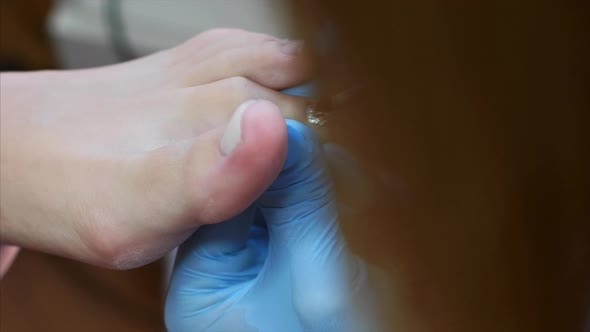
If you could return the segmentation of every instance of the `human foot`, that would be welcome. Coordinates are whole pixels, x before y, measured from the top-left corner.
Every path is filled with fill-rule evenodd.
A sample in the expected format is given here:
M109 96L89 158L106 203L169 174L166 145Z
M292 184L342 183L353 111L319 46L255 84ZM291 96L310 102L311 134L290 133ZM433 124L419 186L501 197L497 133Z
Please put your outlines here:
M286 139L285 125L279 109L289 118L304 119L305 101L273 90L295 85L306 78L305 63L297 42L286 42L268 36L236 30L215 30L201 34L179 47L131 62L108 67L76 71L2 74L1 87L1 241L65 256L91 263L116 268L132 268L156 259L184 240L200 225L225 220L248 206L271 182L278 173L284 159ZM235 113L229 127L228 122L238 105L249 99L267 99L275 104L264 101L250 103ZM233 133L221 140L227 126Z

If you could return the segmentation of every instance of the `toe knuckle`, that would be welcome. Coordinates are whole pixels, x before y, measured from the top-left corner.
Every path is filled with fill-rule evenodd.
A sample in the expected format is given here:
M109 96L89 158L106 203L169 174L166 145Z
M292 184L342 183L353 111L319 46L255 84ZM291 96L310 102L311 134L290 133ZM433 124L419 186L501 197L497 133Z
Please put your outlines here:
M276 52L276 47L271 46L277 42L273 41L270 41L262 41L257 45L253 45L250 51L250 58L253 63L262 64L268 67L274 67L281 64L284 57L280 56L279 57L280 53Z
M200 37L206 39L216 39L223 38L234 35L238 35L242 34L247 33L245 30L234 28L214 28L205 31L198 35Z
M242 33L239 29L223 28L213 28L205 31L195 36L187 41L181 45L180 49L184 49L180 53L187 52L193 53L198 52L201 48L210 46L213 43L220 40L224 40L234 38Z

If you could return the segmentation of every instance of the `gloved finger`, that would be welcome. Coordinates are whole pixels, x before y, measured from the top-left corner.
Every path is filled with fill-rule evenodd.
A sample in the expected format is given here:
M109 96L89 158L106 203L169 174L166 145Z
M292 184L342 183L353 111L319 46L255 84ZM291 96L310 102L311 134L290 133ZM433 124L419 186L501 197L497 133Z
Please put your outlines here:
M233 303L232 299L236 297L248 282L256 278L264 262L266 244L261 241L249 241L250 228L256 215L256 208L251 206L240 214L226 221L217 224L207 225L198 229L179 249L167 296L165 311L165 317L166 323L171 330L203 330L207 327L195 325L188 327L174 325L173 329L169 324L180 324L192 321L185 319L199 313L202 321L207 322L213 320ZM259 239L260 230L251 235Z
M310 99L318 99L319 97L317 82L313 81L308 81L299 85L281 90L282 93L290 95L297 96L306 97Z
M293 299L296 310L306 326L313 330L329 331L336 330L347 314L346 308L350 303L351 279L358 271L355 260L349 252L339 226L335 199L332 194L332 183L326 171L322 153L322 147L311 129L298 122L287 120L288 138L287 160L279 176L258 201L267 222L270 236L270 256L281 254L289 260L293 287Z
M251 206L238 215L226 221L217 224L205 225L198 229L185 243L180 246L176 260L171 285L171 290L178 286L188 289L197 290L228 286L235 283L251 279L255 277L262 258L258 257L259 250L247 242L251 226L254 221L255 213L255 207Z

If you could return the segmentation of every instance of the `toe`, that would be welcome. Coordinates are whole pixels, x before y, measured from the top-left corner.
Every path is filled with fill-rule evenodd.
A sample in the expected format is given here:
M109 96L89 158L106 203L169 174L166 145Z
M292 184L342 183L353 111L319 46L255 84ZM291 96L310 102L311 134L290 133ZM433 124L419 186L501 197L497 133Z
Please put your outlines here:
M276 105L284 117L302 122L306 121L305 109L308 103L304 98L284 94L260 85L244 77L235 77L200 86L184 88L171 98L169 105L182 105L178 107L170 107L162 110L167 120L162 126L162 134L166 139L174 141L192 138L212 129L225 125L238 105L248 100L257 99L262 99L270 101Z
M309 60L301 41L282 40L268 35L232 29L216 29L204 33L173 50L175 55L173 69L181 86L190 86L203 84L236 76L243 76L263 86L273 89L281 89L296 85L308 79L310 75Z
M253 202L278 174L285 159L286 149L286 128L284 119L276 105L268 101L261 100L249 104L235 127L239 128L238 143L232 145L233 150L222 149L221 144L226 124L208 131L196 137L180 140L145 155L142 159L145 165L140 182L150 189L143 192L162 193L162 197L151 202L157 201L169 211L173 212L178 216L173 219L182 224L175 227L191 228L199 225L218 222L234 216Z

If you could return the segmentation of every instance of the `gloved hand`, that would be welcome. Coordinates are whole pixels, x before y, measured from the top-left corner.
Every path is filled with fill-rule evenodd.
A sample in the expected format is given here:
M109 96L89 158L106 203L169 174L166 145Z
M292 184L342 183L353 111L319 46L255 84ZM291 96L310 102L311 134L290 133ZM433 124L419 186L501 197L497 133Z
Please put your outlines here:
M332 194L332 183L324 166L323 149L311 129L296 121L288 120L288 155L282 171L276 180L258 201L238 216L219 224L203 226L184 244L180 247L166 300L165 317L167 328L171 331L260 331L279 332L302 331L376 331L376 319L370 315L376 312L375 292L369 285L366 265L357 257L350 253L339 227L335 200Z

